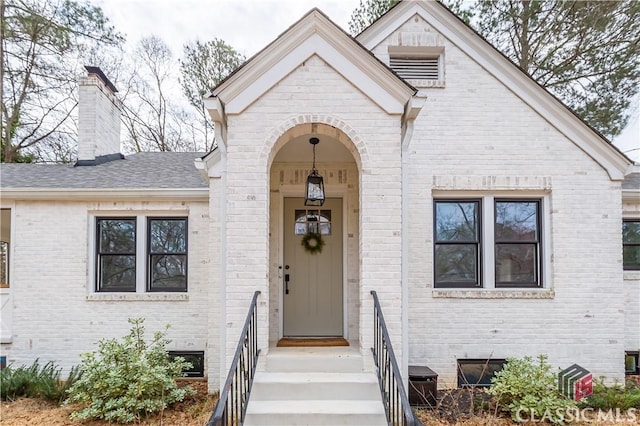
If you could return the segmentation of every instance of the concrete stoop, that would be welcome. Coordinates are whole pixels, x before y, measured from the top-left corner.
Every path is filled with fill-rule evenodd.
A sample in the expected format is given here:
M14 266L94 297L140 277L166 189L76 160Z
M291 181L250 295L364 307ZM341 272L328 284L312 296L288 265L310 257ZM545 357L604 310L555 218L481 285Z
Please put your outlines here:
M356 349L349 347L307 348L272 348L267 356L260 361L254 381L244 424L248 426L271 425L287 426L292 425L347 425L374 426L387 424L376 376L369 364Z

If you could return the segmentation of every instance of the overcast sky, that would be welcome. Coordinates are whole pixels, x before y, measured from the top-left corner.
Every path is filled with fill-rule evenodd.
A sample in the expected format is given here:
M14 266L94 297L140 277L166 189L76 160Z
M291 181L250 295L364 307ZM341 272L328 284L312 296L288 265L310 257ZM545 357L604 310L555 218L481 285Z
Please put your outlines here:
M160 36L170 47L176 57L182 56L182 47L185 43L198 39L206 41L219 37L249 58L272 41L311 9L317 7L330 17L335 23L348 30L348 22L352 12L359 4L359 0L94 0L93 3L101 7L116 29L127 35L127 44L132 45L143 36L154 34Z
M182 57L182 47L186 42L198 40L207 41L216 38L222 39L248 58L255 54L278 36L314 7L318 7L337 24L348 32L348 22L353 11L359 4L361 0L93 0L93 3L101 7L116 29L127 35L127 45L132 46L142 37L154 34L159 36L168 44L176 58ZM640 162L640 126L638 119L640 101L636 100L634 115L630 121L630 125L616 141L620 149L636 160Z

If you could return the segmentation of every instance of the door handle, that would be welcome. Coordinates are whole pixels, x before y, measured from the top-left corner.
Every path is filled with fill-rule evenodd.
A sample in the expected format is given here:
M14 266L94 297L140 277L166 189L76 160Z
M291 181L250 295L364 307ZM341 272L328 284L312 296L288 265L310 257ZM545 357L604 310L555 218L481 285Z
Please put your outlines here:
M288 285L290 280L290 274L285 274L284 278L285 284L285 294L289 294L289 289Z

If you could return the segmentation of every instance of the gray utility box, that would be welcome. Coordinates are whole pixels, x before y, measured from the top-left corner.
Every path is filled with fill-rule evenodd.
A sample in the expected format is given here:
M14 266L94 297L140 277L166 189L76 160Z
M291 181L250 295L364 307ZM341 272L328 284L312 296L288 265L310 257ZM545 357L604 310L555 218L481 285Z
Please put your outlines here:
M437 373L428 367L424 366L409 366L408 370L409 376L409 385L408 396L410 405L417 406L435 407L437 399Z

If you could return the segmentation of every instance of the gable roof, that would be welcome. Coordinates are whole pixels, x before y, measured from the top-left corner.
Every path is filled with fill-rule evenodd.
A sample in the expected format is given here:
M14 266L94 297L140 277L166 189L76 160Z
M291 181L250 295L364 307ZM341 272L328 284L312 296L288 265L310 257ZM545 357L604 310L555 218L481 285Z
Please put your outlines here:
M318 55L353 85L357 87L385 111L391 114L403 114L408 99L416 93L416 89L399 77L389 68L332 21L318 9L314 8L261 51L247 61L214 89L209 99L205 101L208 109L223 109L226 114L240 113L267 91L313 55ZM222 103L215 103L216 98Z
M176 197L181 192L185 198L190 194L207 195L208 184L194 166L194 160L203 156L205 153L181 152L143 152L127 156L123 159L111 161L95 166L75 166L67 164L0 164L0 194L4 197L30 198L29 193L35 198L45 196L40 191L50 194L63 192L85 196L93 191L107 199L111 190L121 195L128 192L139 194L142 191L152 197L154 193L169 193L175 190Z
M525 72L439 1L432 0L412 1L405 0L398 3L358 35L356 39L366 48L371 50L395 31L405 22L417 14L508 88L607 171L612 180L622 180L632 164L631 160L613 145L600 133L579 117L573 111Z

